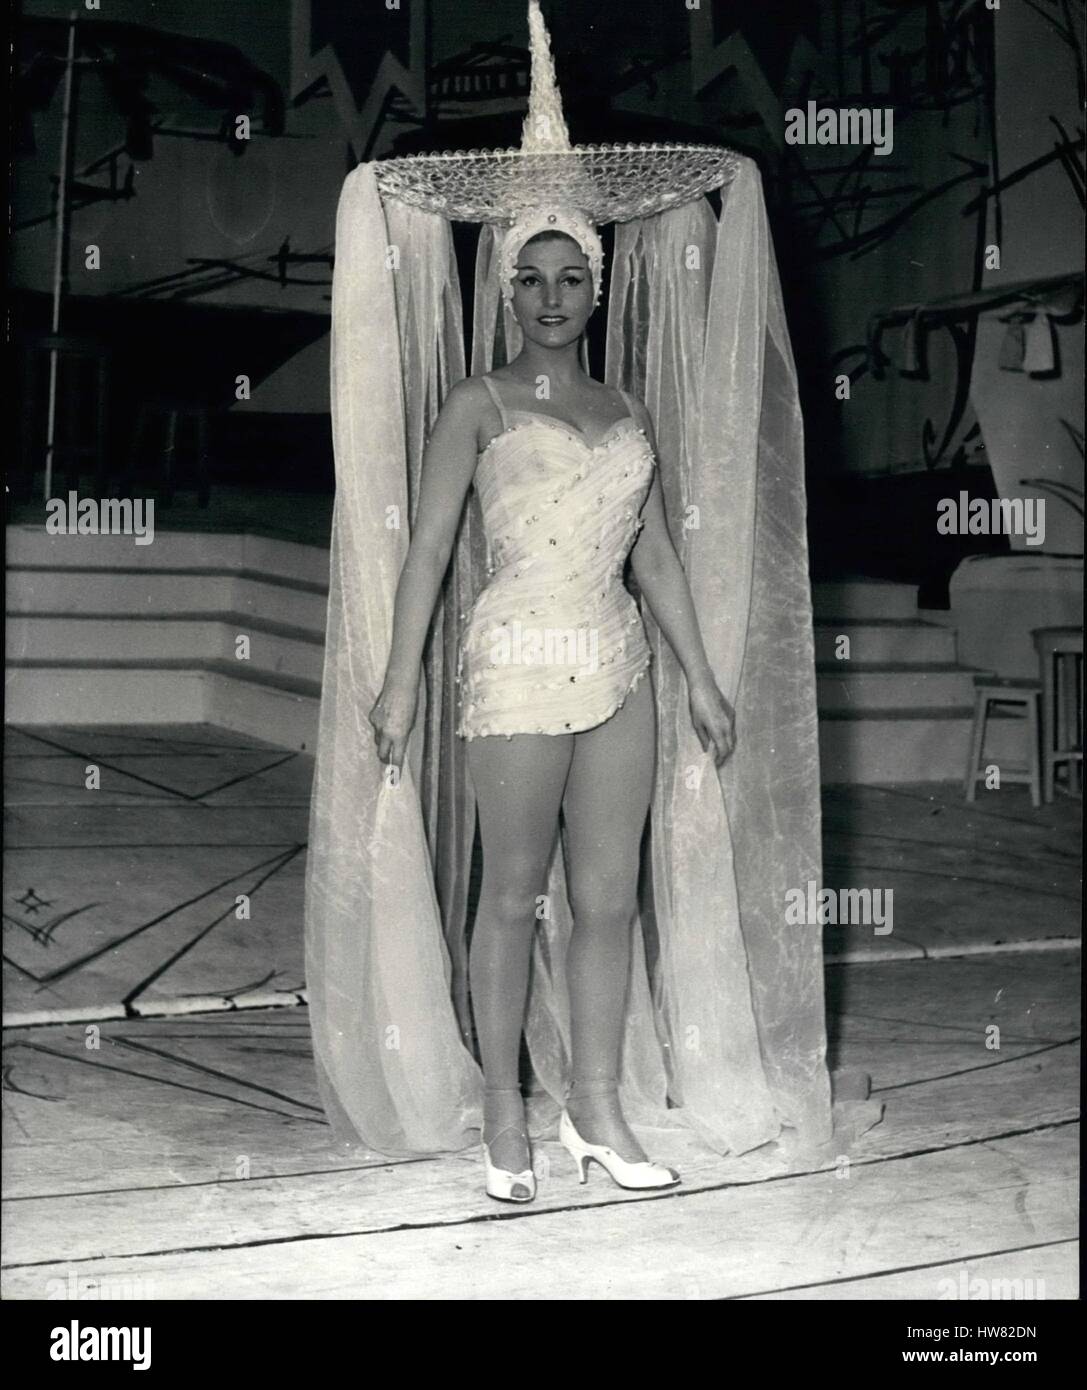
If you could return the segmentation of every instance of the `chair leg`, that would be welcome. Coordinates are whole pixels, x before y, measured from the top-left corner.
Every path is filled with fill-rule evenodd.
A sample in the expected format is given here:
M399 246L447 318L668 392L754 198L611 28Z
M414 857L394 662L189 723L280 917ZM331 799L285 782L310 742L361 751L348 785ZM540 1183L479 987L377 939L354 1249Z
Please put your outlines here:
M1065 750L1082 752L1083 744L1082 676L1083 672L1083 653L1064 653L1061 657L1063 676L1060 693L1064 712L1064 737L1061 747ZM1073 794L1082 794L1082 761L1070 758L1067 764L1066 790Z
M1084 719L1084 660L1082 652L1072 658L1075 740L1075 747L1083 754ZM1083 762L1081 757L1076 763L1076 787L1079 794L1083 795Z
M984 747L986 722L988 715L988 697L979 692L976 701L970 754L965 787L966 800L972 802L976 800L976 786L980 760Z
M1030 695L1026 705L1028 740L1028 764L1030 772L1030 788L1032 803L1035 808L1042 806L1042 785L1040 751L1039 706L1040 698L1039 693L1035 692Z
M1046 804L1054 801L1055 761L1053 755L1054 749L1060 747L1060 723L1061 686L1059 657L1054 653L1047 653L1043 661L1043 705L1042 728L1043 794Z

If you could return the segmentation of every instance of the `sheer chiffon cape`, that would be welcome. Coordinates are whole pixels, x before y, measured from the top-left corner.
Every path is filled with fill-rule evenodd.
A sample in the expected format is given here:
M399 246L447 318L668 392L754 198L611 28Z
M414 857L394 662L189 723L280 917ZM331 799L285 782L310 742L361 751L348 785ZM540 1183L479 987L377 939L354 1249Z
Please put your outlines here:
M654 656L658 754L622 1053L621 1102L633 1123L688 1129L718 1153L746 1153L792 1128L807 1147L832 1134L819 927L786 923L786 892L820 880L820 802L811 607L807 565L802 433L794 370L758 172L744 159L717 216L706 199L617 227L608 306L606 379L645 401L654 422L670 529L686 572L715 678L736 710L737 750L719 770L700 748L690 721L683 671L642 605ZM408 549L424 444L449 387L465 373L462 303L449 223L439 216L380 196L371 164L348 175L338 208L332 314L332 411L336 474L325 662L306 877L305 936L308 997L316 1067L324 1106L339 1140L390 1156L456 1151L478 1140L483 1080L471 1052L466 936L475 808L463 741L454 734L458 627L486 574L479 506L470 493L426 648L417 719L399 780L379 763L367 717L385 676L397 579ZM525 1034L539 1093L530 1115L537 1134L555 1118L569 1075L569 1007L564 963L571 929L561 842L557 836L548 889L551 912L536 930ZM493 228L480 229L474 289L473 372L483 372L518 352L520 335L498 292Z

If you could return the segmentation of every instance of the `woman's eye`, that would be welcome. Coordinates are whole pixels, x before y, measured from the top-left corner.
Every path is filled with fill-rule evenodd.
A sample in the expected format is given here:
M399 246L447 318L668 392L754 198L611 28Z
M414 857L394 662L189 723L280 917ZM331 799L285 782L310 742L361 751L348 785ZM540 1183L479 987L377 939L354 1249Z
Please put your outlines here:
M565 277L564 283L575 287L582 285L582 279L574 274L569 276Z
M537 276L531 275L525 275L520 279L520 284L525 287L530 287L538 282Z

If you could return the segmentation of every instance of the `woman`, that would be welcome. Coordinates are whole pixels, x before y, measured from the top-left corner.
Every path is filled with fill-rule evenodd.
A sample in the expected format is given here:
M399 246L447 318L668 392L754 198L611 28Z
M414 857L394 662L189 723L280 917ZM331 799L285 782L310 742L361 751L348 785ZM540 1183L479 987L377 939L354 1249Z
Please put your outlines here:
M718 1155L749 1153L790 1133L807 1150L832 1137L820 931L788 920L786 893L820 878L819 761L800 417L794 372L758 171L753 161L719 146L571 144L539 5L529 0L531 90L519 149L451 151L364 162L348 174L338 206L332 304L331 399L337 485L329 569L328 619L306 869L305 928L307 996L318 1090L337 1144L394 1159L460 1152L482 1130L491 1192L525 1200L534 1192L516 1064L521 1025L538 1087L528 1098L531 1134L542 1134L567 1103L559 1134L582 1168L589 1146L623 1183L672 1184L675 1175L644 1160L623 1118ZM608 379L628 384L649 402L663 454L663 497L685 575L665 531L651 425L640 405L589 380L578 368L577 342L601 289L603 249L595 228L615 224L607 308ZM479 225L470 306L475 379L464 377L464 305L450 223ZM486 872L469 961L464 959L465 915L476 818L481 827ZM621 581L631 550L641 592L657 620L651 687L642 617ZM467 976L486 1077L468 1050ZM734 705L744 736L729 760L732 719L720 692ZM640 867L642 931L628 929ZM652 821L636 858L653 763ZM449 716L460 657L459 727ZM626 998L617 1103L615 1050ZM426 688L406 752L420 674ZM485 584L482 537L494 572Z
M379 759L400 767L414 719L424 645L468 490L474 480L483 506L493 577L477 601L461 647L462 717L483 849L483 880L471 944L469 973L485 1089L482 1139L488 1194L501 1200L530 1201L536 1192L518 1072L532 941L561 811L574 928L567 969L571 1014L572 1076L559 1136L577 1162L582 1182L589 1158L598 1160L622 1187L672 1186L679 1174L649 1161L621 1113L617 1086L641 840L652 789L655 729L648 646L635 602L621 582L628 554L637 584L687 677L691 720L704 750L720 765L733 749L733 713L710 671L687 582L668 532L650 419L644 405L590 378L581 365L580 342L601 287L577 231L577 216L548 217L559 228L535 233L518 247L507 294L524 339L519 356L487 376L464 379L450 391L426 449L415 530L397 590L393 639L383 687L370 715Z

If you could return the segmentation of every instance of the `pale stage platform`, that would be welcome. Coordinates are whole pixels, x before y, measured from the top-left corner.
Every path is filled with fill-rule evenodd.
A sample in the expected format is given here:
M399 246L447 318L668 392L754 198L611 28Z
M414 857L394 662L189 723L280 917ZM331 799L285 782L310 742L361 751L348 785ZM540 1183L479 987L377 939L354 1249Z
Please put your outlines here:
M6 992L4 1297L480 1299L944 1299L968 1295L972 1280L1007 1297L1076 1297L1080 804L1065 797L1035 811L1024 788L1005 789L966 807L955 784L825 788L825 884L875 883L895 890L893 932L827 929L827 981L832 1065L846 1078L868 1073L884 1119L797 1170L774 1147L727 1159L681 1140L643 1135L655 1154L683 1169L682 1188L648 1197L621 1192L595 1166L585 1187L555 1140L539 1144L540 1198L528 1208L501 1207L483 1195L478 1151L407 1161L347 1158L331 1143L312 1078L300 936L311 758L210 726L7 730ZM235 920L236 894L251 895L251 920ZM87 764L101 767L101 789L85 789Z

